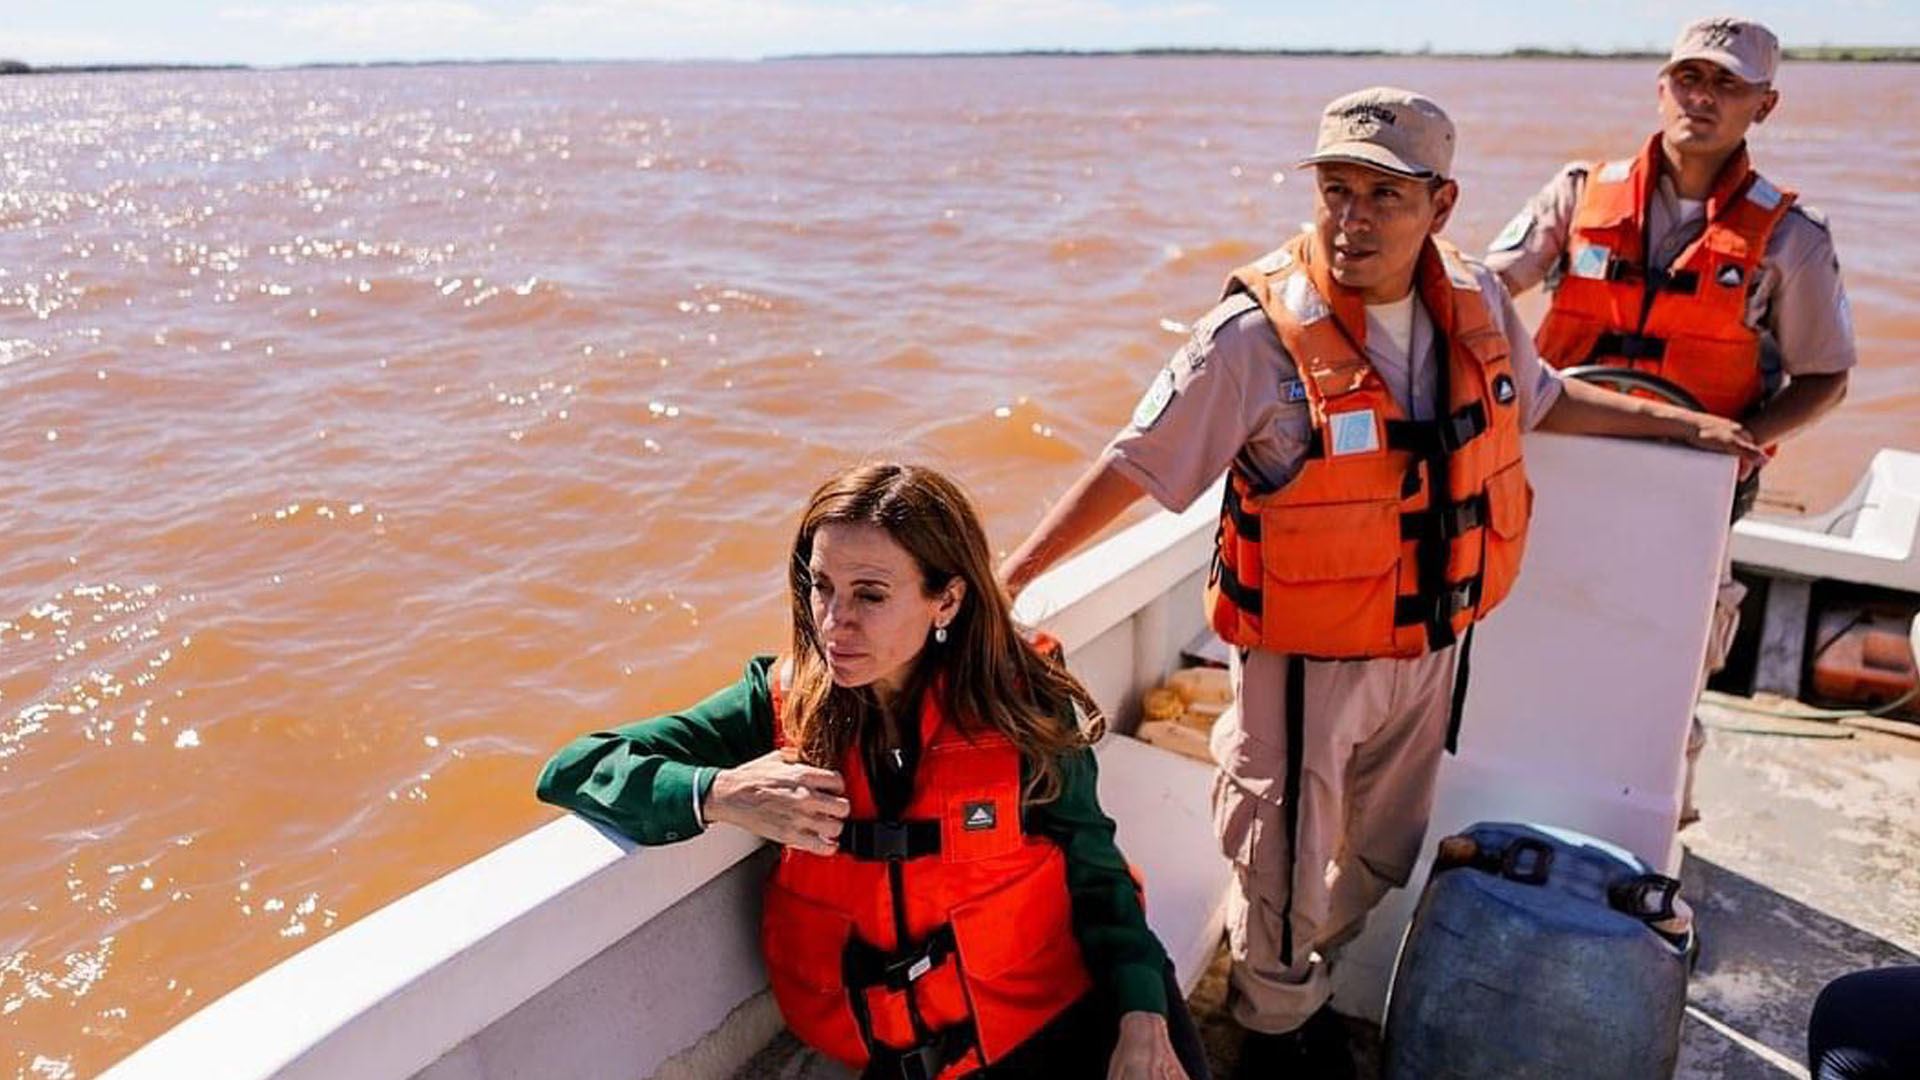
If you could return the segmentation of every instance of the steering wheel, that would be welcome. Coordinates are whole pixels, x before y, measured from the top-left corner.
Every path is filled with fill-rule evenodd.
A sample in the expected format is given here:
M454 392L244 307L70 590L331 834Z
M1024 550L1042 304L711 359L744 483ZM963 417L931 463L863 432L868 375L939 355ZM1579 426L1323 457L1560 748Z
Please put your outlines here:
M1662 377L1640 370L1600 365L1584 365L1565 369L1563 375L1621 392L1641 394L1695 411L1705 411L1698 399L1687 389ZM1736 484L1731 510L1731 521L1737 521L1748 513L1756 503L1760 485L1759 470L1755 469Z
M1600 365L1585 365L1564 369L1563 375L1621 392L1642 394L1695 411L1704 411L1701 403L1690 391L1671 381L1651 373L1633 369Z

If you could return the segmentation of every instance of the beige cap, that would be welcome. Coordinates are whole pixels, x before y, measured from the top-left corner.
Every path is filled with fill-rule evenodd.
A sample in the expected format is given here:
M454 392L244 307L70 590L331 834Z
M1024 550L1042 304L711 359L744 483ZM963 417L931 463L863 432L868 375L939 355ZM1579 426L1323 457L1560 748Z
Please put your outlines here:
M1685 60L1700 59L1715 63L1746 82L1754 84L1772 83L1782 54L1778 38L1767 28L1758 22L1732 17L1720 17L1694 21L1682 30L1662 72Z
M1443 110L1425 95L1393 87L1372 87L1343 96L1331 102L1323 112L1314 154L1297 163L1302 167L1327 162L1351 162L1415 178L1443 178L1449 175L1455 144L1455 127Z

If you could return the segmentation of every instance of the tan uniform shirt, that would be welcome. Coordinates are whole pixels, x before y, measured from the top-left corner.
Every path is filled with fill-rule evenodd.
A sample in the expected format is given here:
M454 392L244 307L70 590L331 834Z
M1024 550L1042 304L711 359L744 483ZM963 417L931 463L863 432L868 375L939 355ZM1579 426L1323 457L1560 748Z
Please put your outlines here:
M1845 372L1857 363L1851 316L1833 243L1823 214L1797 202L1772 233L1760 269L1749 287L1745 325L1771 335L1779 347L1787 376ZM1544 281L1556 283L1563 268L1574 216L1587 179L1589 163L1567 164L1502 231L1485 261L1519 293ZM1662 175L1650 207L1649 233L1654 263L1666 267L1705 229L1704 217L1685 221L1671 177Z

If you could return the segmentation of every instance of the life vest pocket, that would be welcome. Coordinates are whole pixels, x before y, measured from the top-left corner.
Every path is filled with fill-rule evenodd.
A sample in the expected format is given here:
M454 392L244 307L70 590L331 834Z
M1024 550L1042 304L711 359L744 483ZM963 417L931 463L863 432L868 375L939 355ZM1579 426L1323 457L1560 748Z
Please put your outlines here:
M1533 502L1533 491L1526 477L1522 462L1516 461L1489 477L1485 489L1488 511L1488 520L1484 535L1484 562L1481 569L1482 587L1479 607L1482 614L1491 610L1509 594L1523 562L1526 538Z
M774 878L766 885L762 926L762 949L776 1003L789 1027L822 1052L857 1069L868 1057L842 975L843 956L854 929L851 919L843 913L793 892Z
M1056 850L1029 871L998 890L953 908L952 919L961 968L971 1000L981 1049L988 1061L997 1060L1017 1046L1092 988L1072 925L1071 903L1066 881L1064 857Z
M1271 505L1261 508L1262 613L1265 647L1278 651L1327 656L1389 655L1392 651L1398 570L1401 554L1400 501L1390 499L1306 505Z

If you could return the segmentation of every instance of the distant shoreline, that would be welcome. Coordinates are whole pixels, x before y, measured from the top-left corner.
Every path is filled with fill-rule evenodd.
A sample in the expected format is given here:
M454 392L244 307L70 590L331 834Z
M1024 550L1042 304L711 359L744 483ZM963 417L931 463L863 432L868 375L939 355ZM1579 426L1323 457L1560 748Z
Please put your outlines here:
M768 62L876 60L1139 58L1402 58L1488 60L1543 60L1654 61L1664 58L1665 52L1645 50L1595 51L1522 46L1497 52L1308 48L1152 47L1132 49L1048 49L985 51L804 53L761 57ZM33 65L23 61L0 59L0 76L218 71L246 71L575 64L725 62L596 59L520 58L516 59L448 59L413 61L393 60L317 62L283 65L168 63L112 63ZM1797 61L1867 63L1920 63L1920 46L1821 46L1785 48L1785 59Z

